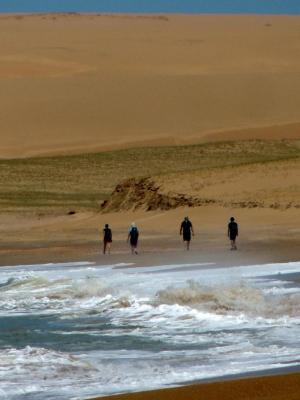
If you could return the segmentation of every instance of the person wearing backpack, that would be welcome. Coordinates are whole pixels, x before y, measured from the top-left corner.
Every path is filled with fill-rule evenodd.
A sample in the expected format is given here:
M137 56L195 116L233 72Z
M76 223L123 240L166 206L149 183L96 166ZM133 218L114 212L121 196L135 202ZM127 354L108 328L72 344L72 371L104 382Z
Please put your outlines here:
M106 250L110 255L110 249L112 241L112 233L111 229L110 229L108 224L105 224L105 226L103 230L103 254L106 254Z
M135 223L133 222L130 227L129 230L127 241L128 242L130 242L132 255L133 254L138 254L137 248L138 244L139 233L138 228L137 228Z

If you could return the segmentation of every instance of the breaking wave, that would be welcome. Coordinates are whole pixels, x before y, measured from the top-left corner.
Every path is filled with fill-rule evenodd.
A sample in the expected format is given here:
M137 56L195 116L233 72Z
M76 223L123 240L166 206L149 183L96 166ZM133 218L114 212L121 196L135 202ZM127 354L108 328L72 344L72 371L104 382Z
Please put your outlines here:
M5 311L25 312L29 311L52 312L56 310L58 312L69 309L90 309L97 308L99 311L107 309L129 307L131 303L129 292L120 291L101 278L87 277L80 279L65 278L52 280L31 274L14 278L10 278L0 284L0 310Z
M245 282L232 286L222 286L206 287L201 285L193 280L189 280L186 286L177 288L171 287L158 291L156 297L157 304L176 304L193 307L200 311L211 312L219 314L245 313L249 315L267 317L278 317L283 316L300 317L300 311L299 307L300 297L299 293L286 294L285 296L267 295L260 289L247 286Z
M284 292L256 287L252 287L248 282L242 281L220 285L205 286L194 280L189 280L180 286L174 287L170 285L160 290L148 297L143 298L101 277L86 275L76 279L69 276L56 279L50 279L32 272L28 274L22 274L18 277L10 277L0 284L0 309L5 310L14 310L23 312L31 308L43 310L62 310L66 308L73 308L96 309L100 311L134 306L133 313L145 306L156 307L160 305L176 305L188 307L199 311L221 315L231 315L244 314L250 316L269 318L277 318L285 316L296 318L300 316L299 304L300 300L300 292Z

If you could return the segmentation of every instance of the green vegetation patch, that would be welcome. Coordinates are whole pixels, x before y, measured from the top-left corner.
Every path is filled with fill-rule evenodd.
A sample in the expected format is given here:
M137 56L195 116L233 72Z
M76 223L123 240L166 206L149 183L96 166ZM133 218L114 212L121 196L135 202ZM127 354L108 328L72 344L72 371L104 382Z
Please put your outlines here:
M201 170L229 166L295 159L300 157L300 148L296 141L266 141L252 140L254 141L223 142L184 146L152 147L68 156L42 157L36 158L5 160L0 160L0 211L25 210L53 212L67 212L71 209L99 209L101 202L107 198L117 184L123 180L132 177L140 177Z

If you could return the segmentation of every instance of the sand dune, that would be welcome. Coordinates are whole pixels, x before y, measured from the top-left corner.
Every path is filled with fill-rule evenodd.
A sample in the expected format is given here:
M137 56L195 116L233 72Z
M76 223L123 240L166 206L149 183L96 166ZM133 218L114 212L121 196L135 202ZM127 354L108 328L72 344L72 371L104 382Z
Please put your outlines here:
M300 32L299 17L259 16L134 16L61 14L3 16L0 19L0 114L1 126L0 157L22 157L32 155L92 151L135 146L192 143L202 141L256 137L265 138L299 138L300 110L300 60L298 45Z

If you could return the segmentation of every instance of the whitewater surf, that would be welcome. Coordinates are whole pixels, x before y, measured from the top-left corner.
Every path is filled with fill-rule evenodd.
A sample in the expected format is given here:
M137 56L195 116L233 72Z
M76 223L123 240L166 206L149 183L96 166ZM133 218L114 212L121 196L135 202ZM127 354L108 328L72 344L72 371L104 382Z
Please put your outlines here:
M105 266L81 262L0 268L0 397L4 399L82 399L95 396L180 385L189 382L243 374L300 367L300 284L300 262L224 268L210 264L185 264L144 267L122 264Z

